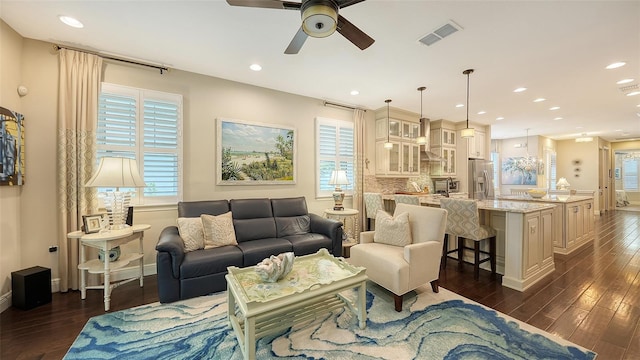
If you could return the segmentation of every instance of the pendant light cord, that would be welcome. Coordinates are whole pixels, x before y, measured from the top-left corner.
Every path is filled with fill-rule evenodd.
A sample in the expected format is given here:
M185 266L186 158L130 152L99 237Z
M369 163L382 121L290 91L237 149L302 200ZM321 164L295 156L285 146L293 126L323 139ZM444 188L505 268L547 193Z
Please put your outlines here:
M467 96L466 100L467 104L466 109L466 127L469 128L469 92L470 76L470 72L468 72L467 75Z
M390 120L389 103L393 100L389 99L385 100L385 101L387 104L387 121L388 125L387 138L387 143L390 143Z

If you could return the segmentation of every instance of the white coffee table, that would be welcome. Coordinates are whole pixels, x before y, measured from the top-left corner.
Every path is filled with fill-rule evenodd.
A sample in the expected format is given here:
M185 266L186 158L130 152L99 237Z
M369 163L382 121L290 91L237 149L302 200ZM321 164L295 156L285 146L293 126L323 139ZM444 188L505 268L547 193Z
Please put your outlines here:
M360 328L366 328L366 269L354 266L340 259L334 257L324 248L314 254L296 257L292 271L283 279L275 283L263 282L255 271L255 267L240 268L229 267L226 277L228 288L228 317L238 339L245 359L255 359L256 347L256 340L268 334L286 329L299 322L311 319L320 314L347 306L357 315ZM341 291L358 288L357 298L353 301L341 296Z

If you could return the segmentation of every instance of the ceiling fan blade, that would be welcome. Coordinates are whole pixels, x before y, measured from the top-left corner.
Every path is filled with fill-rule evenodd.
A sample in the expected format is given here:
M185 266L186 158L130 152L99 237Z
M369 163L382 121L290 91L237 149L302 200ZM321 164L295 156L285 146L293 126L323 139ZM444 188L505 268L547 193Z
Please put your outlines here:
M261 8L285 9L294 10L299 10L301 7L301 3L292 2L288 1L272 0L227 0L227 4L234 6L254 7Z
M308 36L303 30L301 26L300 28L288 46L285 51L285 54L297 54L302 47Z
M339 8L344 8L364 1L366 0L337 0L335 1Z
M338 15L337 31L354 44L362 50L367 48L372 45L376 41L370 37L350 22L340 15Z

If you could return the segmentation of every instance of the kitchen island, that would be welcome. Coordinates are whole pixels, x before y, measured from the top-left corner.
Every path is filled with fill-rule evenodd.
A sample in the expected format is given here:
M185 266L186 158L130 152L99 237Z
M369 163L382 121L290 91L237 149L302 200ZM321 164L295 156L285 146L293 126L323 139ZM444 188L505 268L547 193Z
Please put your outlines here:
M554 252L563 255L569 254L592 241L594 237L594 199L592 196L560 195L549 195L539 198L533 198L528 195L502 195L497 198L509 201L516 201L532 203L544 203L557 205L553 212L554 224Z
M553 212L557 205L547 203L543 203L501 200L478 200L478 205L482 222L496 229L497 233L496 246L496 252L497 272L502 274L502 285L519 291L523 291L540 281L555 270L553 257L554 249L554 235ZM421 204L425 206L439 206L439 196L429 195L418 196ZM386 201L393 201L393 195L382 195ZM455 240L450 245L455 246Z

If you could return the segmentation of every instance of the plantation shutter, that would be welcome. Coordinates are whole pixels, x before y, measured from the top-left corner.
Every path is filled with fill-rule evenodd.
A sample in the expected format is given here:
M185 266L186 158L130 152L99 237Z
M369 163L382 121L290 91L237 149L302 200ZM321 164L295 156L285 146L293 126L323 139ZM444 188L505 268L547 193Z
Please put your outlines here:
M99 100L98 121L96 133L97 161L104 157L122 157L135 159L146 185L143 192L137 189L136 204L176 203L181 197L181 136L182 96L178 95L103 83ZM108 189L97 189L102 192ZM132 189L120 189L126 191Z
M623 162L623 172L622 176L623 182L623 189L630 191L639 191L639 181L638 170L640 162L636 159L624 159Z
M317 167L318 175L317 180L316 193L318 197L331 196L336 186L328 184L333 170L340 169L346 171L350 184L341 186L345 193L352 194L354 179L354 143L353 124L348 122L322 118L316 118Z

